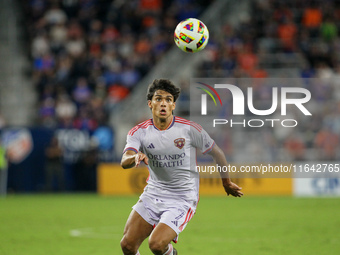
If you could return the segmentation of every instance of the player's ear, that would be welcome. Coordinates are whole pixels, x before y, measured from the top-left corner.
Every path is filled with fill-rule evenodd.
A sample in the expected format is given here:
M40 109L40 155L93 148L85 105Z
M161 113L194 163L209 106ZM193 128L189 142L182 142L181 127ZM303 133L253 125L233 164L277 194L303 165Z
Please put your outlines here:
M173 102L173 109L171 110L175 110L176 106L176 102Z
M147 102L149 108L152 109L152 107L151 100L148 100L148 104Z

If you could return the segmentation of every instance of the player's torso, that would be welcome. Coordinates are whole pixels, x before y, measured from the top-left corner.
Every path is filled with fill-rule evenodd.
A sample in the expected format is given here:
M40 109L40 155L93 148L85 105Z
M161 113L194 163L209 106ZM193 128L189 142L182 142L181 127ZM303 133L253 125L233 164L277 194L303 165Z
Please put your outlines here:
M145 122L139 130L140 133L141 151L148 156L148 168L150 174L145 192L155 195L170 196L176 195L178 197L180 196L188 200L197 200L198 196L199 180L199 176L195 169L196 163L196 148L193 146L192 141L190 121L178 117L174 117L173 121L166 130L160 130L153 124L152 120Z
M149 167L156 171L161 169L167 171L172 171L169 169L185 169L190 170L190 162L192 146L190 144L189 127L184 126L180 123L174 122L172 126L166 130L158 130L154 125L150 126L145 130L145 134L142 141L142 150L147 156L149 160Z

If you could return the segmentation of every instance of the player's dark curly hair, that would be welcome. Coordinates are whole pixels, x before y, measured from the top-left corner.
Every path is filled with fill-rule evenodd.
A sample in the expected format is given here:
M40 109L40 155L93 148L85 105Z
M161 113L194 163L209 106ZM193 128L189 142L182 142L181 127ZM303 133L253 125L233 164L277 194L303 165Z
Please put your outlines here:
M155 79L149 86L147 92L147 100L152 100L152 98L154 94L157 90L162 90L167 92L171 94L174 98L174 101L175 103L180 94L180 88L176 87L170 80L166 79Z

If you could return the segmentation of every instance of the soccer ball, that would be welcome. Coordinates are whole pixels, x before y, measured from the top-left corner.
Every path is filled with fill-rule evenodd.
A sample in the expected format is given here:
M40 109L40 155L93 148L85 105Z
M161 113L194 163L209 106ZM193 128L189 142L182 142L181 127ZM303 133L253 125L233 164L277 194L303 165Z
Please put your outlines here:
M180 22L177 26L174 33L174 40L176 44L179 48L185 52L194 53L200 51L204 49L208 42L209 37L209 33L208 29L205 24L201 21L197 19L193 18L189 18L185 20Z

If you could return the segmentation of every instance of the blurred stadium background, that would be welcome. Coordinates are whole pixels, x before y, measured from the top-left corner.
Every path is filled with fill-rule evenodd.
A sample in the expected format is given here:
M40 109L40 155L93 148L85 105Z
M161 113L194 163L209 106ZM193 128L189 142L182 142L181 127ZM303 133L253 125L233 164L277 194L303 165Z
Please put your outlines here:
M162 77L171 79L181 86L182 94L177 105L176 114L187 119L189 115L190 77L276 78L315 79L320 82L303 84L311 91L314 103L313 116L304 122L292 133L282 129L266 129L256 132L246 129L232 129L218 139L229 161L256 164L262 162L277 163L318 161L336 163L340 162L340 37L340 2L335 0L245 0L241 1L229 0L130 0L0 0L0 192L6 199L0 200L0 219L5 219L0 225L0 254L39 254L45 251L51 254L99 254L108 253L119 254L117 247L123 225L132 205L143 188L147 174L145 169L122 171L118 165L128 129L150 116L145 101L146 88L153 79ZM210 196L200 201L202 214L196 219L180 247L189 254L225 254L231 246L230 254L298 254L304 253L338 254L338 230L340 223L336 216L339 209L340 178L307 179L287 178L266 179L249 177L235 180L249 197L236 201L219 197L224 193L218 179L202 179L201 194ZM196 16L206 24L210 32L209 45L198 54L186 54L177 49L173 42L173 31L179 21ZM268 99L268 88L259 85L256 89L256 101ZM97 234L103 239L68 239L86 235L86 231ZM209 208L216 208L216 221L207 222ZM233 236L228 242L230 221L225 218L231 219ZM56 249L58 242L50 240L54 238L63 241L61 249ZM206 239L207 245L203 245L204 235L217 236ZM70 195L79 192L94 193L86 195ZM30 233L29 224L34 224L34 234ZM111 212L116 216L115 220L108 220ZM41 248L44 240L52 245ZM110 197L94 196L98 194L115 195ZM49 225L56 236L45 229ZM277 232L268 231L275 224ZM21 243L16 251L10 247ZM87 210L94 218L84 215ZM115 243L108 242L111 234ZM65 207L68 217L62 216ZM254 208L255 215L247 216ZM226 225L225 229L220 226L224 220ZM72 204L79 209L71 210ZM296 198L304 195L311 198ZM214 245L213 251L206 248ZM99 245L104 249L93 249Z

